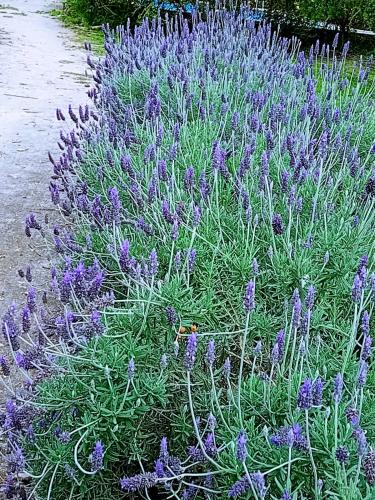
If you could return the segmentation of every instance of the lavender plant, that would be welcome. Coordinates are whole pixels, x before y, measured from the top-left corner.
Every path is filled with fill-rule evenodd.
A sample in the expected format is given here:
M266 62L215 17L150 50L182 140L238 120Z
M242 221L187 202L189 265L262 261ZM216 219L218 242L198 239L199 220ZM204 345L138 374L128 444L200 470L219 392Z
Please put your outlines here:
M51 288L64 306L53 322L38 303L39 291L31 287L21 314L12 306L3 320L3 333L26 380L24 390L15 392L9 380L9 360L1 357L0 366L11 394L1 423L8 435L8 478L4 488L9 497L19 494L25 473L32 478L32 491L41 498L156 498L298 498L373 498L374 403L371 330L375 296L374 253L374 80L369 80L370 67L359 66L347 80L345 68L346 51L317 44L305 55L297 40L280 39L267 23L257 26L246 18L246 9L236 13L218 10L193 15L192 27L181 17L145 21L133 31L125 27L105 31L106 56L99 61L88 55L94 83L89 92L94 106L56 113L64 124L70 118L74 129L65 128L60 135L61 158L51 160L55 172L50 186L51 198L64 214L74 219L73 232L53 227L54 246L61 255L61 266L51 269ZM26 236L38 232L46 239L44 226L31 214L26 221Z

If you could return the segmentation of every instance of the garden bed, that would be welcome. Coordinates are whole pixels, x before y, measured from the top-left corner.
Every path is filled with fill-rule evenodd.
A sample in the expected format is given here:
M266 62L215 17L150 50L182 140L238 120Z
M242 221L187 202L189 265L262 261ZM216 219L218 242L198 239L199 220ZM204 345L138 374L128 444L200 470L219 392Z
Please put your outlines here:
M374 399L370 328L375 295L374 258L374 82L369 80L369 66L344 71L348 44L339 52L336 38L332 47L316 45L305 55L296 40L280 39L266 23L259 26L233 13L215 11L203 22L194 14L191 28L184 19L146 21L132 32L124 27L105 32L106 56L98 62L88 55L95 83L89 93L95 107L56 113L65 126L60 143L63 151L60 159L51 158L55 170L50 189L53 200L74 223L73 233L55 228L54 245L62 255L62 266L52 270L52 288L65 306L59 318L40 330L38 346L27 350L20 340L13 311L6 316L3 331L14 343L16 363L30 374L32 388L8 405L3 424L9 433L9 494L21 491L20 475L30 475L38 498L184 498L220 498L245 496L253 498L371 498L374 474ZM37 326L38 307L31 291L27 308ZM27 234L41 232L41 224L29 216ZM66 120L72 120L73 130L66 129ZM47 331L57 335L52 342Z

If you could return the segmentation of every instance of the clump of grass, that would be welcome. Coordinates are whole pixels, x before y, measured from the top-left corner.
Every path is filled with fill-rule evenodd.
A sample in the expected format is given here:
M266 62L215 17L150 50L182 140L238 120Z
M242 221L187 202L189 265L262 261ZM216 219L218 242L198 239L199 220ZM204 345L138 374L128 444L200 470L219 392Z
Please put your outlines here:
M75 219L74 234L54 228L55 247L63 256L62 268L52 271L52 288L66 306L53 325L39 323L33 292L29 294L27 307L40 329L38 351L31 351L18 334L14 310L10 310L4 322L4 334L18 353L14 361L31 376L36 366L53 374L8 408L5 418L10 434L10 484L15 490L20 470L31 473L35 490L42 498L122 498L124 494L148 498L158 494L180 498L218 498L246 496L257 498L338 497L371 497L374 400L370 325L373 321L374 287L374 134L373 81L368 81L369 67L360 67L357 75L347 82L345 71L346 45L339 59L336 49L315 47L305 56L297 42L278 38L268 25L254 26L243 13L207 12L207 23L195 16L191 30L184 20L144 22L133 34L127 27L105 32L106 57L94 64L89 56L95 83L89 93L97 109L67 110L75 129L61 134L62 157L53 162L55 175L50 187L53 201ZM31 214L26 221L26 234L43 229ZM57 333L59 345L49 340L48 332ZM64 121L66 116L58 109L57 118ZM20 418L28 408L28 419Z

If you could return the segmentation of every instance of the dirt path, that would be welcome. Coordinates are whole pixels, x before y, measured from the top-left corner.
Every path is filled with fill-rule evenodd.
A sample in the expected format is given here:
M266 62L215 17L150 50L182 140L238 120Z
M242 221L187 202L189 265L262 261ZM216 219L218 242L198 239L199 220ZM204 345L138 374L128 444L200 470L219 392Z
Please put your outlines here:
M43 0L7 0L3 6L0 1L0 322L8 306L14 301L22 306L25 301L27 283L18 276L18 269L31 265L36 288L41 291L49 286L49 261L39 239L27 239L24 232L24 220L27 213L34 212L41 218L48 212L54 220L57 214L50 200L48 186L52 168L48 160L48 151L58 155L57 141L60 127L55 118L56 107L66 110L70 103L75 107L87 99L86 92L89 80L85 77L86 57L84 50L75 42L73 33L62 27L59 21L47 15L47 11L57 5ZM7 354L6 342L0 332L0 354ZM5 392L0 383L0 411L4 408ZM0 434L0 484L2 479L1 438Z
M31 263L38 288L46 284L48 263L42 249L38 244L26 238L24 232L24 221L26 214L32 211L43 215L54 210L49 198L48 185L52 169L47 157L48 149L57 154L56 142L59 131L59 125L55 118L56 106L66 110L69 103L76 104L84 102L87 83L85 76L85 54L83 48L78 47L71 32L61 26L58 20L45 14L54 4L41 0L5 0L6 4L0 6L0 318L12 301L23 303L26 289L25 281L18 277L17 270ZM5 348L2 335L0 341L0 355Z

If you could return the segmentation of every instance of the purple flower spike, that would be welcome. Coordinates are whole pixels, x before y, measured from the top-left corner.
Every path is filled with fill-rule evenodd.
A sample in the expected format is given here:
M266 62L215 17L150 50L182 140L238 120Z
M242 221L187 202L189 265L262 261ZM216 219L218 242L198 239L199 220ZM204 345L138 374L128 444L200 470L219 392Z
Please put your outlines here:
M208 417L207 422L208 427L212 432L216 428L217 422L217 421L215 417L211 412Z
M368 335L367 334L364 338L363 343L361 357L361 359L365 361L369 359L372 355L372 337Z
M372 450L367 453L363 462L363 466L365 474L366 482L371 486L375 485L375 451Z
M365 386L367 378L368 369L368 365L365 361L361 359L359 363L359 367L357 383L359 387L363 388Z
M193 192L194 186L194 176L195 174L194 169L191 165L186 169L184 177L184 188L186 192L190 194Z
M101 441L97 441L94 448L93 452L90 455L89 460L91 464L91 468L92 472L96 472L103 468L104 448L104 447Z
M341 401L343 392L343 377L341 373L338 373L335 378L334 383L334 389L333 398L335 403L337 404Z
M164 437L161 439L160 446L160 450L159 459L162 460L163 463L167 463L169 458L168 445L167 439L168 438Z
M354 408L350 407L348 407L345 412L347 419L351 426L355 427L359 425L359 422L360 420L358 411Z
M0 356L0 369L3 375L5 376L9 376L10 374L10 369L7 361L5 357L4 356Z
M368 445L367 446L367 441L365 433L360 427L357 427L353 432L353 436L357 442L357 448L358 454L361 458L362 457L366 454Z
M199 224L201 219L202 211L199 205L195 205L193 209L193 227L197 227Z
M153 249L150 254L149 261L150 261L150 265L149 268L151 276L156 276L156 275L158 271L158 260L157 253L155 249Z
M32 278L31 267L28 265L26 269L26 271L25 275L26 279L29 283L32 282Z
M306 305L307 309L312 310L314 305L315 295L315 288L312 284L311 286L309 286L306 298Z
M275 235L279 235L283 234L284 230L284 226L282 218L280 214L276 213L274 213L272 217L272 225L273 231Z
M299 391L297 401L297 405L299 409L304 410L310 410L313 404L313 385L311 379L306 379L301 385Z
M237 440L236 455L239 462L241 463L245 462L248 454L247 449L247 436L245 431L241 430L237 438Z
M163 462L159 459L158 458L155 462L155 473L158 478L165 477L165 470Z
M211 339L208 344L206 356L206 361L208 365L212 367L215 361L215 341L212 339Z
M321 406L322 404L322 400L324 384L321 378L319 377L314 381L312 389L313 406Z
M198 339L197 333L195 332L194 332L189 336L185 353L184 364L185 369L190 372L193 368L196 358Z
M231 373L231 364L230 359L231 358L227 357L224 363L223 368L223 375L225 378L229 378Z
M156 473L144 473L140 474L130 477L125 477L120 480L120 485L122 490L132 493L139 492L143 490L148 488L152 488L156 484L158 477Z
M168 364L168 359L166 354L165 353L161 356L160 363L160 368L163 370L167 368Z
M165 310L167 318L168 323L172 326L176 324L178 321L178 316L176 310L170 305L168 305Z
M31 313L37 312L36 311L37 308L36 303L36 290L34 287L30 287L28 291L27 298L27 305L30 312Z
M232 485L228 492L228 497L231 498L237 498L243 495L249 491L251 487L251 485L247 476L242 477L242 478Z
M261 500L265 499L266 491L267 491L265 483L264 474L263 475L260 471L253 473L251 475L251 480L254 486L254 488Z
M25 306L22 311L22 329L24 333L26 333L30 330L31 324L31 315L30 310L28 306Z
M132 357L129 362L128 365L128 380L130 381L134 378L135 370L135 365L134 358Z
M263 341L257 341L254 347L253 351L255 356L261 355L263 347L262 342Z
M252 271L254 276L257 276L259 273L259 266L256 258L254 258L252 264Z
M368 336L369 334L369 315L367 311L364 311L362 318L361 329L362 332L364 337Z
M244 306L246 313L250 313L254 311L255 307L255 283L252 279L247 285L244 300Z
M349 452L347 448L343 446L339 446L336 450L335 455L337 460L340 464L344 464L348 462L349 456Z
M25 466L25 459L23 454L23 450L20 447L16 446L7 458L8 460L8 469L10 473L19 473L24 472Z
M187 259L188 267L188 272L190 273L194 270L196 259L196 257L197 253L195 249L190 249L188 252L188 261Z
M352 291L352 301L358 304L360 302L362 289L363 284L361 279L359 275L357 274L356 274L353 282Z

